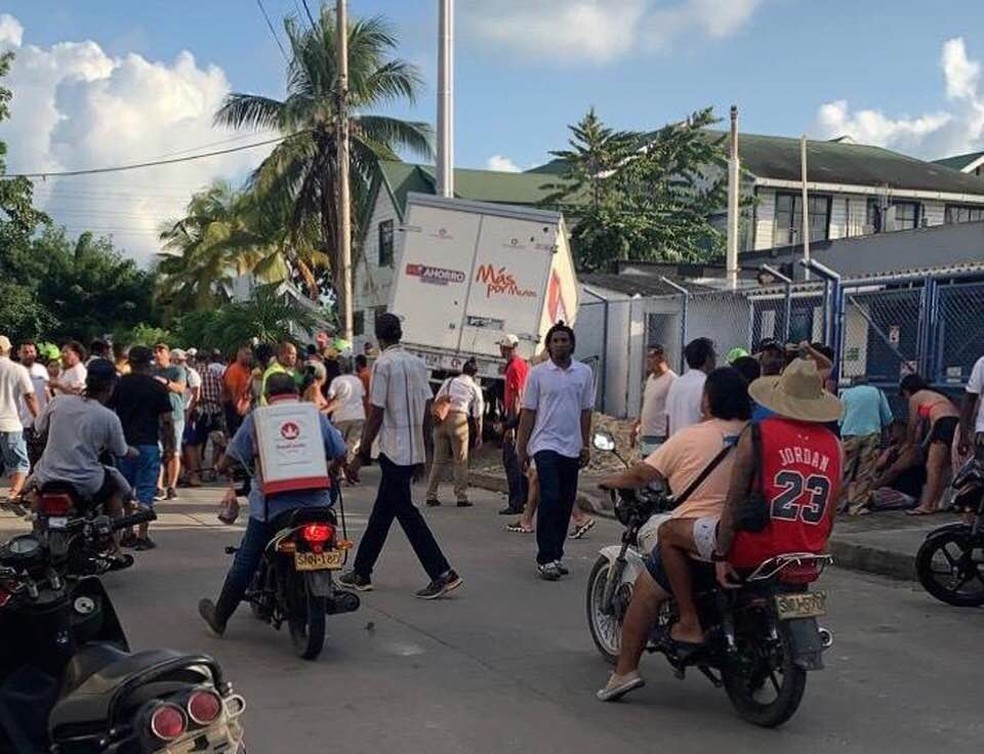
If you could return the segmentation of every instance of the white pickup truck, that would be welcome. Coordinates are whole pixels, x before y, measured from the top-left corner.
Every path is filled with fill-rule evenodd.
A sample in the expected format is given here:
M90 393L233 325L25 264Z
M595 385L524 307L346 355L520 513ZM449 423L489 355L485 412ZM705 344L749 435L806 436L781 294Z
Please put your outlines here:
M500 378L502 365L498 342L508 333L519 337L518 355L528 359L541 351L545 332L558 320L574 326L580 297L562 214L556 212L410 193L389 310L403 317L404 347L422 357L434 371L457 371L465 360L475 356L481 377Z

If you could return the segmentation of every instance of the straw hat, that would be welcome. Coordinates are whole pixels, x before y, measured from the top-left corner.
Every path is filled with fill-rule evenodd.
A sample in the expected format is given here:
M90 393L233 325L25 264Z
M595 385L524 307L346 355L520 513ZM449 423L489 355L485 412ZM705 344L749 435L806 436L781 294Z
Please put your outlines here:
M798 358L793 360L780 376L761 377L750 384L748 393L754 401L780 415L791 419L809 422L830 422L840 420L842 413L842 405L839 399L823 389L823 381L813 360Z

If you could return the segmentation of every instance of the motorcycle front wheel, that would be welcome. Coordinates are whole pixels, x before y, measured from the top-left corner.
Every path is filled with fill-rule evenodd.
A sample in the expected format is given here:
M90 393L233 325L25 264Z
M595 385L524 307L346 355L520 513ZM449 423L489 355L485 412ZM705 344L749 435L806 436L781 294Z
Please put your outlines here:
M308 588L303 575L295 572L291 575L288 590L288 610L287 621L293 647L296 654L303 659L310 660L317 658L323 647L325 635L327 606L325 597L312 595Z
M919 582L932 596L947 604L960 607L976 607L984 605L984 541L979 537L975 538L967 526L941 530L929 535L920 547L916 556L916 571Z
M760 727L776 727L788 721L798 709L805 691L806 671L795 664L790 643L785 631L779 630L777 639L768 639L766 635L758 633L738 639L737 657L728 662L722 671L722 678L728 697L741 718Z
M607 663L615 665L620 649L621 631L624 609L620 610L616 604L610 614L606 614L603 603L611 566L610 560L599 556L590 573L587 585L586 606L589 629L595 646ZM625 584L619 586L613 598L613 602L620 603L623 599L625 608L631 595L631 585Z

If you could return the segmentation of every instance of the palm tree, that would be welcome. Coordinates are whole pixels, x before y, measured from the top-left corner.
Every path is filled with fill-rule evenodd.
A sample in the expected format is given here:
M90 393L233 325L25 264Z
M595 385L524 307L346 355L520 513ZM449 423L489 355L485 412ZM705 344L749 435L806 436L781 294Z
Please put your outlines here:
M338 77L335 14L324 6L314 26L305 29L292 17L283 23L292 53L287 72L287 97L281 100L245 93L231 93L216 114L216 123L238 129L275 130L286 136L253 174L249 185L286 212L290 244L287 257L310 283L311 277L296 249L312 245L328 254L337 292L342 291L337 245L336 186L336 128L338 116ZM380 171L380 161L399 160L401 151L432 158L432 134L429 125L370 113L374 108L397 101L414 102L422 86L421 74L414 65L393 56L398 42L388 23L379 16L354 22L348 30L349 74L349 115L351 139L351 192L353 203L353 233L358 240L367 229L370 187Z

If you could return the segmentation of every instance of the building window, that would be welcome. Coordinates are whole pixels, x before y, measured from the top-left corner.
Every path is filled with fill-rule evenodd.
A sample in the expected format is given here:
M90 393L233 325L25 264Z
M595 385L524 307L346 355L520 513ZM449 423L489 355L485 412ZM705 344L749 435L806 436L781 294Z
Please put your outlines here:
M802 224L802 198L800 194L786 193L777 193L773 245L777 247L800 243ZM828 240L831 199L830 195L810 195L809 203L810 242Z
M971 222L976 222L984 220L984 207L977 206L957 205L949 204L945 206L945 224L953 224Z
M877 199L868 199L868 225L874 233L913 229L921 226L922 212L921 204L917 202L893 201L886 207Z
M378 230L378 264L380 267L392 265L393 261L394 226L394 220L387 220L379 223Z
M353 311L353 336L361 336L365 334L365 314L364 310Z

